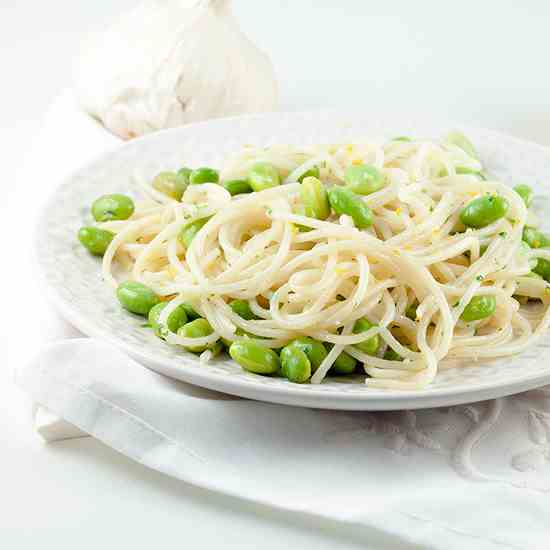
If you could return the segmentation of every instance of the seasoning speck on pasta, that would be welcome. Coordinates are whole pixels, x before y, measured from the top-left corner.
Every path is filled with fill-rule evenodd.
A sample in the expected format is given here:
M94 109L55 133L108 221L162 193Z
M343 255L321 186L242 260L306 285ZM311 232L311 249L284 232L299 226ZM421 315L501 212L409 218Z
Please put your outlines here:
M325 377L362 374L368 387L406 390L423 389L433 381L441 364L450 359L480 360L518 354L534 343L550 325L550 237L542 231L531 207L537 203L531 188L523 182L500 182L487 173L472 142L456 130L436 142L408 137L304 147L281 145L264 148L245 147L218 167L173 167L139 183L140 200L119 194L98 197L91 208L95 223L81 229L77 238L94 255L103 257L103 276L128 314L147 316L153 333L168 344L199 355L204 364L223 351L251 375L286 377L292 383L321 383Z

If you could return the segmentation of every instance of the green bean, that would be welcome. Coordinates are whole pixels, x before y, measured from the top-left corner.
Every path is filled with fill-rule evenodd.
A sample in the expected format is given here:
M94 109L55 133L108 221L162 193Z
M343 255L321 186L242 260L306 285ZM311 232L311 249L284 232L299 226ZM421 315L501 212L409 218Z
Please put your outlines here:
M460 318L466 322L470 322L484 319L493 315L496 309L496 298L492 295L477 295L479 296L474 296L465 308Z
M281 182L279 172L275 166L266 162L258 162L251 167L248 173L248 182L252 189L256 192L280 185Z
M239 195L240 194L251 193L253 190L247 180L243 179L236 179L230 180L224 182L225 189L229 192L231 196Z
M413 140L410 137L406 136L398 136L393 138L392 137L392 141L410 142Z
M219 183L219 172L213 168L207 167L201 167L191 171L189 178L189 184L194 185L198 184L211 183Z
M199 318L187 323L180 327L177 333L179 336L187 338L202 338L208 336L214 332L209 322L203 318ZM213 343L208 345L195 345L183 346L186 350L197 353L202 352L212 347Z
M153 290L141 283L134 281L125 281L119 285L116 291L117 298L122 306L127 310L133 313L147 316L152 308L160 302L159 298Z
M113 220L126 220L133 214L135 207L131 198L122 194L112 194L108 195L105 195L97 199L92 205L91 211L95 221L102 222Z
M318 166L314 166L308 170L304 173L298 178L298 182L302 183L305 178L310 177L319 178L320 176L320 170Z
M246 320L253 320L258 318L252 311L248 302L244 300L239 300L237 299L230 302L229 303L230 308L238 315L242 318Z
M536 267L532 271L536 274L541 276L546 282L550 282L550 261L544 258L539 258Z
M202 228L209 220L211 216L209 217L201 218L184 226L179 233L178 238L181 243L185 248L189 248L193 240L198 233Z
M300 189L300 194L304 209L305 216L322 220L324 220L330 216L330 207L327 192L321 181L315 177L307 177L302 182Z
M108 247L115 235L115 234L109 231L97 228L97 227L90 226L88 227L82 227L78 233L78 238L81 244L93 254L99 256L103 256Z
M506 215L509 207L508 201L504 198L497 195L486 195L477 198L468 203L460 212L460 219L465 226L476 228L482 228L500 219Z
M355 347L364 353L371 355L375 355L378 349L379 345L379 338L378 334L377 334L355 345ZM367 318L364 317L357 320L354 325L353 330L353 334L359 334L367 331L377 325L372 324Z
M271 375L277 373L280 368L280 359L274 351L255 342L244 340L240 340L232 343L229 349L230 356L244 369L250 372L266 375Z
M372 212L359 196L354 193L349 189L341 187L333 187L328 191L329 201L331 206L337 214L351 216L357 228L362 229L372 226L373 220Z
M173 333L177 333L179 329L188 322L188 320L185 308L182 304L178 305L168 316L166 322L166 326L162 325L158 322L161 312L169 304L166 302L160 302L149 311L148 320L156 335L161 338L165 337L166 332L166 328Z
M384 179L382 174L376 167L369 165L351 165L346 169L344 179L348 188L355 193L361 195L368 195L381 189L384 185Z
M475 148L468 138L460 132L455 131L448 134L445 139L446 142L457 146L464 151L470 156L478 160L479 160L479 156Z
M323 343L308 337L301 337L292 341L289 345L297 348L304 352L310 361L312 374L316 371L327 356L328 353Z
M516 193L521 197L527 208L530 208L533 198L533 191L531 187L525 184L518 184L513 188Z
M296 383L303 383L310 379L312 373L310 360L305 353L295 346L290 345L282 348L280 355L282 374L290 381Z
M333 364L330 370L334 373L346 375L347 374L352 374L355 370L357 364L357 360L345 352L342 352Z

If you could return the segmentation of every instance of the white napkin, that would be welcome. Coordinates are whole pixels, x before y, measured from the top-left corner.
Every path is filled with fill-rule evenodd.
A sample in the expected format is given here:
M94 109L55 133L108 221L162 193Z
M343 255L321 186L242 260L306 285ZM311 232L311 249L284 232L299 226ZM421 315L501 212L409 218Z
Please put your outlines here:
M508 398L466 406L417 412L363 413L321 411L273 405L233 398L177 382L153 373L102 341L75 338L50 345L18 372L17 381L42 407L37 415L42 433L49 439L88 433L136 461L190 483L263 504L363 525L389 548L403 548L415 543L424 548L523 548L528 549L547 548L550 537L550 389L543 389ZM58 100L32 156L32 165L40 166L47 193L63 173L117 141L78 112L69 93ZM76 336L75 331L57 319L44 304L42 315L42 338Z

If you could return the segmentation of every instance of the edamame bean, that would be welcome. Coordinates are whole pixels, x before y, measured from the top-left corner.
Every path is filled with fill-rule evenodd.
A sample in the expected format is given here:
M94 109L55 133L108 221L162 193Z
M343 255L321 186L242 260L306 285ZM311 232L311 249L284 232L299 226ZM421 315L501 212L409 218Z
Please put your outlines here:
M486 195L474 199L465 206L460 213L460 219L462 223L468 227L481 228L491 224L505 216L509 207L508 201L503 197L496 195Z
M310 177L319 178L320 176L320 170L318 166L314 166L308 170L304 173L298 178L298 182L302 183L305 178Z
M379 338L378 333L368 339L357 344L355 344L355 347L364 353L371 355L376 354L379 346ZM353 334L359 334L368 330L372 328L377 325L372 324L367 318L359 318L355 323L353 329Z
M305 383L311 376L311 364L306 354L297 347L289 345L283 348L280 354L281 366L282 373L289 381L297 383Z
M126 220L133 214L135 207L131 198L122 194L109 194L98 198L92 205L91 211L95 221L102 222L113 220Z
M157 336L161 338L165 337L166 327L170 332L177 333L179 329L188 322L186 311L182 304L176 307L168 316L166 322L166 326L159 324L158 320L162 311L168 304L167 302L160 302L149 311L148 319L151 326Z
M302 182L300 189L300 194L304 209L305 216L322 220L327 219L330 214L330 207L327 192L321 181L315 177L306 177Z
M522 237L523 242L525 242L532 248L540 248L541 244L541 234L537 229L530 227L525 226L523 230Z
M158 338L163 338L161 331L161 327L158 322L159 317L161 312L167 304L164 302L160 302L151 308L149 312L148 317L149 324Z
M483 175L481 171L475 170L471 168L463 166L456 166L455 169L456 174L463 175L475 175L479 177L481 180L486 179ZM447 173L444 174L447 175Z
M549 235L531 227L524 227L523 231L523 235L522 239L532 248L546 248L550 247L550 235Z
M215 357L219 355L224 349L224 344L219 340L216 342L209 348L212 354L212 357Z
M125 281L118 286L116 293L118 299L123 308L131 312L140 315L147 316L152 308L160 302L159 298L153 290L141 283L134 281Z
M212 168L208 167L201 167L192 171L189 176L189 184L196 185L194 184L214 183L218 183L219 179L219 175L218 171Z
M387 360L394 361L403 361L403 359L396 351L391 348L388 348L384 354L383 358Z
M313 339L309 337L301 337L292 341L289 345L297 348L304 352L310 361L311 371L313 374L317 370L328 354L327 350L322 342Z
M251 167L248 174L248 182L254 192L258 192L281 184L279 172L275 166L266 162L258 162Z
M529 255L531 248L525 241L521 241L520 246L520 251L525 255ZM530 269L533 270L537 266L538 260L536 257L530 257L528 261Z
M236 179L232 180L228 180L223 184L225 188L230 194L232 196L238 195L240 194L251 193L253 190L247 180L241 179Z
M372 226L373 220L372 212L359 196L354 193L349 189L341 187L333 187L328 191L329 201L331 206L338 215L344 214L352 217L354 223L357 228L362 229Z
M258 318L252 311L248 302L244 300L239 300L237 299L230 302L229 305L233 312L240 316L242 318L246 320L253 320Z
M103 256L113 238L114 238L115 234L109 231L97 228L97 227L90 226L88 227L82 227L78 233L78 238L81 244L93 254L99 256Z
M344 179L349 189L355 193L361 195L367 195L379 190L383 187L384 183L383 175L376 167L369 165L351 165L346 169Z
M479 160L479 156L475 148L469 139L462 133L457 131L453 131L446 136L445 140L447 143L455 145L464 151L470 156L474 158Z
M239 327L240 328L237 328L234 335L241 338L235 338L234 342L235 341L238 341L244 339L263 339L264 337L253 334L244 330ZM233 341L228 339L222 338L223 343L229 348L231 345Z
M189 184L189 176L192 171L188 168L184 167L176 173L172 172L162 172L155 177L152 184L153 188L162 193L178 201L180 201Z
M208 221L211 217L201 218L184 226L179 233L178 238L181 243L185 248L189 248L193 240L197 234Z
M333 373L346 375L347 374L352 374L355 370L357 364L357 360L345 352L342 352L338 357L330 369Z
M550 282L550 261L544 258L539 258L536 267L532 271L536 274L541 276L545 281Z
M418 302L415 301L415 302L406 308L405 315L406 317L414 321L416 320L417 316L417 312Z
M242 340L231 343L229 350L230 356L244 369L250 372L266 375L271 375L277 373L280 368L280 360L276 353L269 348L260 345L252 341Z
M179 336L187 338L202 338L208 336L214 332L209 322L203 318L199 318L187 323L180 327L177 333ZM197 353L202 352L214 345L213 343L209 345L197 345L183 346L186 350Z
M195 309L189 304L185 302L180 305L184 309L188 319L190 320L194 320L201 317L201 315L195 311Z
M522 199L528 209L530 207L533 199L533 191L531 187L525 184L518 184L513 188L516 192Z
M189 184L189 182L190 176L193 170L190 168L185 166L181 168L177 171L177 176L182 185L185 185L185 189Z
M495 296L489 295L477 295L479 296L474 296L465 308L460 318L466 322L470 322L484 319L493 315L496 309L496 300Z

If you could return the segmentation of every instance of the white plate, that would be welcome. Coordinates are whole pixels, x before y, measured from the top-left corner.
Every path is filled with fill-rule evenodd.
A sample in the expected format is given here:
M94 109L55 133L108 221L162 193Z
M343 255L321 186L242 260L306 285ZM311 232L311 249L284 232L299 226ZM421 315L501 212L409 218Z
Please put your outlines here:
M548 348L548 338L520 356L442 370L429 388L421 391L368 390L360 378L330 378L320 385L296 385L283 379L263 377L245 372L229 359L220 359L208 365L201 366L196 357L178 348L167 345L142 326L143 320L124 312L119 306L110 288L101 281L99 260L89 255L76 240L78 227L90 222L89 206L94 199L105 193L122 192L137 195L131 177L137 171L151 177L160 170L177 168L183 165L218 165L225 156L246 144L267 145L278 143L310 143L347 141L364 137L406 135L436 138L451 128L447 125L440 126L406 120L388 122L388 117L326 113L280 113L212 121L158 133L126 144L81 169L59 187L41 216L36 237L38 261L56 306L67 319L86 334L110 341L147 366L165 375L208 388L250 398L299 406L356 410L383 410L451 405L508 395L550 383L550 363L543 357ZM550 179L550 154L542 147L487 130L462 127L478 148L487 169L509 183L524 181L534 186L537 193L548 193L540 184ZM547 194L537 199L538 207L550 211Z

